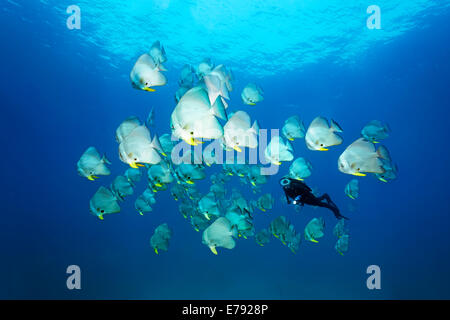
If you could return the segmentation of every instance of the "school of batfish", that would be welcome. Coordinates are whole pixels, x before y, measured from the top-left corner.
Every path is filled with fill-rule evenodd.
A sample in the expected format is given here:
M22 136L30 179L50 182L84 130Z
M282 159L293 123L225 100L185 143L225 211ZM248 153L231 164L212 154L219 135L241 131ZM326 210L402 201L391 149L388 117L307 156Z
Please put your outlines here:
M169 189L172 196L176 201L180 201L179 210L196 231L202 231L202 242L216 255L218 248L234 249L236 239L253 237L258 245L263 246L269 242L272 234L293 252L297 252L302 239L316 243L324 234L325 223L323 218L314 218L306 225L303 234L295 232L293 225L283 216L276 217L267 228L256 232L253 223L255 209L264 212L271 211L274 204L273 196L267 193L254 200L248 201L237 188L232 188L230 197L226 198L227 193L226 184L234 175L239 178L242 185L247 185L256 195L270 177L261 172L262 164L223 162L217 150L242 152L244 148L254 149L258 147L259 124L244 111L227 112L234 77L232 71L224 65L214 65L210 59L204 59L195 68L186 64L182 69L175 96L176 104L170 119L170 133L152 136L149 129L153 126L154 114L153 108L145 122L134 116L125 119L115 131L120 160L131 167L114 179L109 188L101 186L90 200L90 212L103 221L104 215L120 212L120 203L133 194L136 183L141 180L143 172L147 174L148 185L144 192L135 199L135 208L140 215L151 212L158 192ZM287 176L293 179L302 180L312 176L313 165L303 157L294 158L294 150L290 142L296 139L304 139L308 150L327 151L330 147L342 144L344 139L339 135L343 130L336 121L319 116L312 120L307 129L298 115L286 119L279 136L273 136L263 151L266 163L276 165L292 161ZM339 157L337 163L338 171L355 176L344 188L345 194L353 200L359 197L359 182L356 178L372 174L381 181L387 182L396 178L398 169L392 160L388 149L382 145L376 148L376 144L387 137L390 130L387 124L374 120L365 125L358 139L349 145ZM156 41L149 50L138 58L130 74L131 85L136 89L152 92L156 91L155 87L166 85L167 79L163 72L168 70L162 65L167 61L166 52L160 42ZM91 146L82 155L77 164L78 174L91 181L110 174L110 161ZM155 229L150 241L154 252L167 251L172 232L165 222ZM332 231L337 238L335 249L341 255L348 251L349 235L344 219L340 219ZM256 84L250 83L242 89L241 97L244 104L254 106L264 100L264 91ZM216 143L215 148L204 148L200 155L190 150L185 151L182 156L177 157L172 154L178 141L183 140L188 147L202 144L208 138ZM196 188L195 182L207 178L206 169L214 165L221 166L221 171L210 174L211 185L207 194L201 194Z

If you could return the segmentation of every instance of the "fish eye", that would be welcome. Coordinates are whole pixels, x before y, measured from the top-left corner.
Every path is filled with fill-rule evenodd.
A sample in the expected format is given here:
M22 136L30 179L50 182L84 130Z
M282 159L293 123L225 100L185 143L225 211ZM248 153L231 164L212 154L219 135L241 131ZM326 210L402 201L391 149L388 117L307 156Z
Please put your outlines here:
M320 146L323 146L323 144L320 144Z
M194 134L191 130L190 134L193 135Z
M137 158L134 158L134 161L137 161Z
M99 211L102 213L104 213L104 210Z

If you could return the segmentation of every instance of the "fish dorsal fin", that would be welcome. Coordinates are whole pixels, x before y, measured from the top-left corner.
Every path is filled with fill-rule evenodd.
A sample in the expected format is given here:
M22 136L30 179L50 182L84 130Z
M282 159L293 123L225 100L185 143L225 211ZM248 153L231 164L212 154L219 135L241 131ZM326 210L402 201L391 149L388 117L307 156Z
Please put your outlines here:
M328 129L330 128L328 122L326 118L319 116L314 119L311 124L310 127L317 128L321 128Z
M285 121L285 125L286 124L290 123L294 125L298 125L301 121L299 117L300 116L295 115L290 117Z
M103 196L101 197L107 198L113 200L114 200L115 197L113 195L111 191L103 186L102 186L98 189L97 194Z
M150 140L150 132L146 126L144 125L142 125L135 128L131 131L127 137L127 139L132 138L136 138L138 137Z
M91 146L91 147L88 148L84 153L85 156L87 156L95 158L99 160L100 160L100 155L96 149L96 148Z
M246 130L250 128L250 116L244 111L238 111L233 114L233 115L229 120L228 122L230 126L234 129L242 129Z
M143 64L148 66L149 68L154 69L158 67L151 55L150 55L146 53L142 55L139 58L137 63Z
M152 44L151 49L156 48L160 49L161 47L160 42L161 41L157 40Z
M374 153L375 151L375 146L370 142L363 138L359 138L351 144L348 148L352 148L351 149L355 148L361 151L367 152L370 153Z
M218 65L212 70L212 73L216 73L214 74L219 75L226 76L227 75L227 71L225 66L222 64Z

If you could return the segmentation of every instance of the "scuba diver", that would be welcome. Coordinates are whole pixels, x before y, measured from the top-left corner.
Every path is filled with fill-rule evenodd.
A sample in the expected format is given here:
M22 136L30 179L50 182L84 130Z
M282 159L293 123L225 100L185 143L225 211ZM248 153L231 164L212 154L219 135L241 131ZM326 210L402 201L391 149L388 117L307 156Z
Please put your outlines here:
M304 206L304 204L321 207L328 208L333 212L337 219L349 219L346 217L341 215L339 209L331 199L326 193L319 197L316 197L312 192L311 188L308 187L304 182L294 179L287 177L285 177L280 180L280 185L282 186L285 193L288 204L291 204Z

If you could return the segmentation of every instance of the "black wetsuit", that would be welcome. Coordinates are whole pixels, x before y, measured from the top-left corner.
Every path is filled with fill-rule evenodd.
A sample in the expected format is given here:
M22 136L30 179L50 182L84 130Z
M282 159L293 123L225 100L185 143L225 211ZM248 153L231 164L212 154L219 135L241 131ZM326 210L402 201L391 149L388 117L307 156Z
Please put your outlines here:
M282 185L283 189L285 193L288 204L299 204L303 206L305 204L327 208L333 212L337 219L342 219L340 218L348 219L340 214L340 212L338 208L331 199L328 194L324 194L318 197L314 196L311 189L306 184L301 181L289 178L283 178L282 181L286 179L290 182Z

